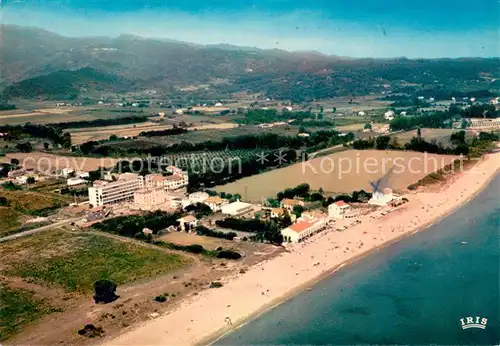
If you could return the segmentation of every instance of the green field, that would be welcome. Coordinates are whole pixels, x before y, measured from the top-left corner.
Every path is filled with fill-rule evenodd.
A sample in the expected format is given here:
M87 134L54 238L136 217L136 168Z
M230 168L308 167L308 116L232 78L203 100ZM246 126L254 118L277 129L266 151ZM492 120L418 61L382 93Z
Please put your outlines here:
M188 263L187 259L179 255L157 250L126 242L121 242L97 235L83 233L79 234L68 233L61 231L52 231L25 239L21 239L0 245L0 273L13 277L20 277L47 286L61 287L68 292L91 293L94 281L105 278L112 280L119 285L137 280L156 276L180 268Z
M32 323L38 320L45 315L55 311L52 307L43 300L37 299L32 292L21 289L13 289L1 281L0 282L0 341L3 341L19 331L24 325Z

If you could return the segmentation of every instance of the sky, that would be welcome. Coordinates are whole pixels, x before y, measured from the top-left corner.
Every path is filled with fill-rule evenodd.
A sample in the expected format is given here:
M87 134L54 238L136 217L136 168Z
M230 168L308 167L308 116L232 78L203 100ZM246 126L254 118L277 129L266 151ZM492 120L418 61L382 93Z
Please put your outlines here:
M500 0L265 0L157 0L153 1L139 0L1 0L3 23L40 27L65 36L117 36L121 34L132 34L145 37L164 38L203 44L217 44L221 43L262 48L275 48L296 51L318 51L326 54L357 57L407 57L411 58L466 57L474 56L487 57L500 57Z

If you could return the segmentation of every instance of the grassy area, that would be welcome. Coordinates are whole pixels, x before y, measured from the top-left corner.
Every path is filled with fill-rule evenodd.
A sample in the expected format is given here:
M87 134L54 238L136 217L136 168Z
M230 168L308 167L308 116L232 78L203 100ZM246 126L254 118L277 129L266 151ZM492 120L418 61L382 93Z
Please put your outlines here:
M6 254L0 257L0 262L5 263L1 272L10 276L19 276L46 285L55 284L61 286L68 292L88 293L92 291L92 286L95 281L104 278L112 280L119 285L136 280L151 277L177 269L188 263L187 259L179 255L144 247L131 243L124 243L101 236L89 234L73 234L60 231L53 231L25 239L0 245L0 253Z
M0 237L6 236L8 235L17 228L21 226L22 222L21 221L23 214L9 207L0 207Z
M25 325L36 321L45 315L55 311L55 310L44 301L35 298L33 293L29 291L20 289L14 289L9 287L4 283L0 281L0 341L4 341L17 332Z

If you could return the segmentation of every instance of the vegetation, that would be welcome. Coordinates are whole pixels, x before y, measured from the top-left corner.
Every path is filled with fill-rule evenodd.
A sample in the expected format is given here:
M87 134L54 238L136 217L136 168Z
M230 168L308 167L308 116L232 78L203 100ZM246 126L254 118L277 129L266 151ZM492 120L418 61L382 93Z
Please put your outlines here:
M102 279L95 282L93 286L94 288L94 295L93 297L96 304L102 303L105 304L110 303L114 301L120 297L115 294L117 286L112 280Z
M280 231L279 224L273 220L265 222L257 219L248 219L248 220L232 218L228 218L216 221L216 225L223 228L233 229L235 230L247 232L252 232L257 233L251 237L251 240L258 241L266 241L270 243L279 245L283 242L283 238Z
M51 307L45 302L34 297L33 293L29 291L10 287L5 283L0 280L0 341L5 341L10 337L21 330L23 326L37 321L45 315L58 310Z
M48 285L54 284L59 285L70 292L92 293L96 281L104 279L110 280L119 285L139 279L151 277L177 269L187 263L186 259L179 255L166 253L164 251L147 248L131 243L124 243L101 236L89 234L76 235L60 232L49 232L7 243L1 244L1 259L3 263L8 263L7 268L2 274L10 276L17 276ZM13 257L12 255L21 249L23 250L23 256Z
M152 244L163 247L173 250L182 251L194 254L223 259L227 259L236 260L242 256L237 252L230 250L224 250L223 248L219 248L215 250L207 250L201 245L197 244L185 245L181 245L167 242L163 241L153 241Z
M212 237L225 239L230 240L232 240L238 235L234 232L227 232L215 231L201 225L196 227L196 233L199 235L207 236Z
M69 133L63 133L62 128L56 126L52 124L48 125L43 125L27 123L23 125L6 125L0 126L0 133L7 133L4 137L7 141L19 140L25 138L41 138L50 140L54 145L60 145L65 148L71 148L71 137ZM27 143L24 147L17 149L24 152L28 152L32 151L31 144ZM29 144L29 147L26 145Z
M211 208L207 205L203 203L199 203L189 205L184 209L188 212L194 212L195 215L197 219L200 219L206 216L213 214Z
M158 211L148 213L144 215L121 216L116 218L106 220L93 225L94 228L104 232L116 234L127 237L143 239L144 235L142 231L145 228L151 229L155 235L161 230L170 227L168 226L178 225L177 219L181 217L181 213L170 213L158 210Z
M140 136L147 137L165 136L176 135L189 132L187 131L189 130L182 128L178 127L174 127L174 128L162 130L152 131L145 131L140 133Z
M17 107L13 104L10 104L3 102L0 101L0 111L15 110L16 108Z

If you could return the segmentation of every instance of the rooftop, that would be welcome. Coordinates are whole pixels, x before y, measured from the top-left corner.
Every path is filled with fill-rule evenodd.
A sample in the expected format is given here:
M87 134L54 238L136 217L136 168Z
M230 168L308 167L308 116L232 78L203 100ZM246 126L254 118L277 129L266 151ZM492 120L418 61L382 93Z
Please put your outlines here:
M188 215L178 219L177 221L182 222L191 222L196 221L196 217L192 215Z
M295 199L283 199L281 202L281 204L290 205L298 205L302 203L303 202Z
M220 197L216 196L212 196L205 200L205 203L222 203L226 201L226 200Z
M306 220L302 220L290 226L288 228L297 233L299 233L303 232L308 229L314 225L314 223Z
M340 207L349 207L350 205L341 200L338 201L334 203L336 204L336 205Z

